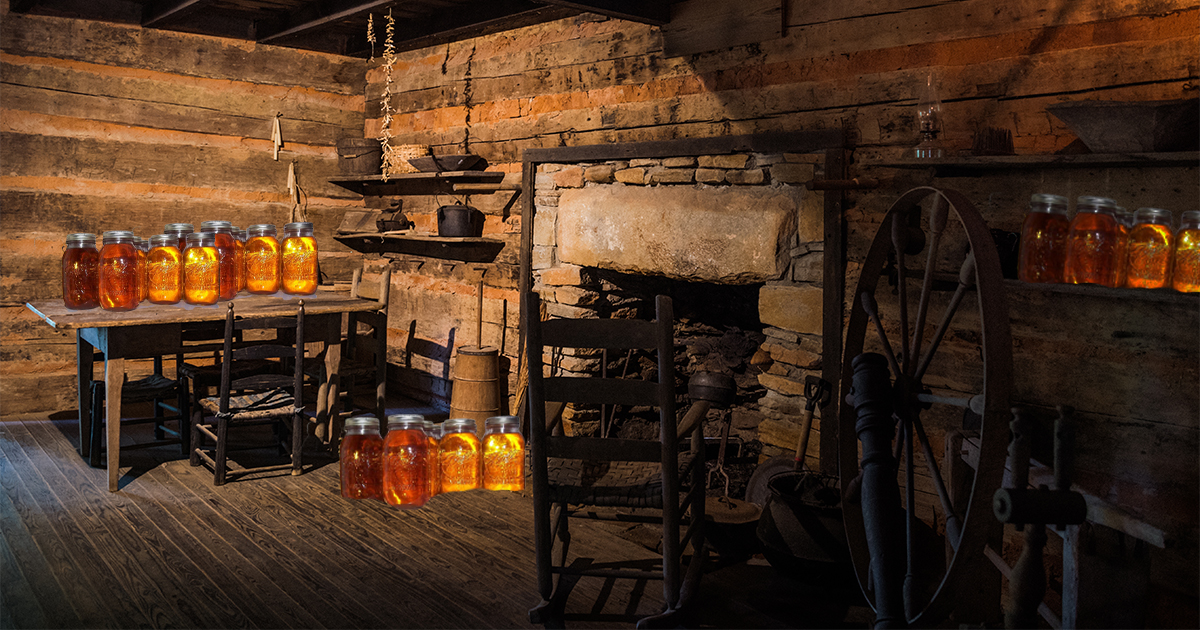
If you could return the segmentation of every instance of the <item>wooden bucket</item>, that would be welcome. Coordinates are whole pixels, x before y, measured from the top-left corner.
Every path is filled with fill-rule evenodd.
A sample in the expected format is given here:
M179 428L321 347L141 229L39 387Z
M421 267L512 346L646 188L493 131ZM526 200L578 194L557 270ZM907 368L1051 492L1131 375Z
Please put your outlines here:
M478 431L482 433L484 422L489 417L500 415L500 402L498 349L494 347L463 346L458 350L452 386L450 418L475 418Z

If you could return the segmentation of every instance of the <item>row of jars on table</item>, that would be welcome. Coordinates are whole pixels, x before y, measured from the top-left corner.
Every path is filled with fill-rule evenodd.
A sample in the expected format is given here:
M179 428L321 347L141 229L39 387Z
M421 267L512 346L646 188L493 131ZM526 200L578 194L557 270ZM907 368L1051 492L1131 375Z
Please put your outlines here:
M95 233L76 233L68 236L62 260L63 299L67 308L79 310L97 308L116 311L134 310L144 300L158 305L183 302L205 306L233 298L242 291L254 294L272 294L280 292L303 295L315 293L318 281L317 251L312 222L286 223L282 240L273 224L258 224L241 231L227 221L205 221L198 232L188 223L167 224L163 233L144 240L126 230L104 231L100 248Z
M1200 292L1200 211L1184 211L1177 229L1170 210L1144 207L1131 214L1110 198L1081 195L1076 202L1076 214L1068 221L1068 200L1063 196L1039 193L1032 196L1022 230L1018 270L1019 278L1025 282L1046 283L1095 284L1108 287L1149 288L1170 288L1182 292Z
M460 418L434 423L419 415L398 414L387 417L386 436L381 436L378 419L373 416L358 416L347 419L340 452L341 496L350 499L378 499L400 508L419 508L437 494L478 489L519 491L524 488L525 445L519 430L519 419L514 416L497 416L486 419L484 437L480 441L475 420Z

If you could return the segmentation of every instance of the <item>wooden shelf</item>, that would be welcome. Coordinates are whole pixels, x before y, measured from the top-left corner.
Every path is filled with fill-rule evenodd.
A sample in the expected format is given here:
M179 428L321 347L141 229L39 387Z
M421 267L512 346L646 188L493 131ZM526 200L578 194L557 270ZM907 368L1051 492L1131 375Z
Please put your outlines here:
M1129 301L1152 302L1191 305L1200 304L1200 295L1179 292L1169 289L1151 289L1111 288L1094 285L1052 284L1029 283L1013 279L1005 279L1004 283L1006 290L1017 292L1035 292L1069 294L1094 297L1103 299Z
M989 172L1004 170L1028 170L1050 168L1169 167L1200 166L1200 152L1172 152L1168 153L1048 155L984 156L967 156L930 159L904 158L900 159L862 162L862 166L910 169L932 169L937 177L981 176Z
M485 171L455 171L436 173L408 173L391 176L385 181L382 175L344 177L332 178L329 182L365 196L420 195L445 194L460 192L458 186L469 187L471 193L490 193L506 189L501 186L505 174L501 172Z
M471 262L492 262L505 245L503 240L480 237L442 237L426 234L406 232L367 232L335 234L334 239L362 253L404 254Z

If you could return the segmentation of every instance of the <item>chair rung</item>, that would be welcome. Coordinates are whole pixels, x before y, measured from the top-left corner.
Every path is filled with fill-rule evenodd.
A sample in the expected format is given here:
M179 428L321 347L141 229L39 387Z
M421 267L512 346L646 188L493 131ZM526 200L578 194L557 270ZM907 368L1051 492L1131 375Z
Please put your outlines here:
M198 447L198 448L193 449L198 456L211 467L215 467L215 461L213 457L208 454L204 449Z
M576 569L569 567L552 567L552 572L560 574L570 575L631 579L655 579L659 580L664 579L662 572L637 570L611 569Z
M662 520L661 516L617 513L609 514L593 511L576 510L571 516L577 518L587 518L595 520L618 522L644 523L661 524Z
M201 425L197 425L197 430L205 435L210 439L216 441L218 438L208 425L199 424Z

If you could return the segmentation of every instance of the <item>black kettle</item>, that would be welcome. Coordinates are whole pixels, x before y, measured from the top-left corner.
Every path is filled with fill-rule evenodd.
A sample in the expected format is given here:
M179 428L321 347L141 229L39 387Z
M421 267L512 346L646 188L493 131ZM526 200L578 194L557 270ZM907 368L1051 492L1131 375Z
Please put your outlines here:
M444 237L477 237L482 235L483 217L481 212L469 206L457 203L439 207L437 211L438 235Z

